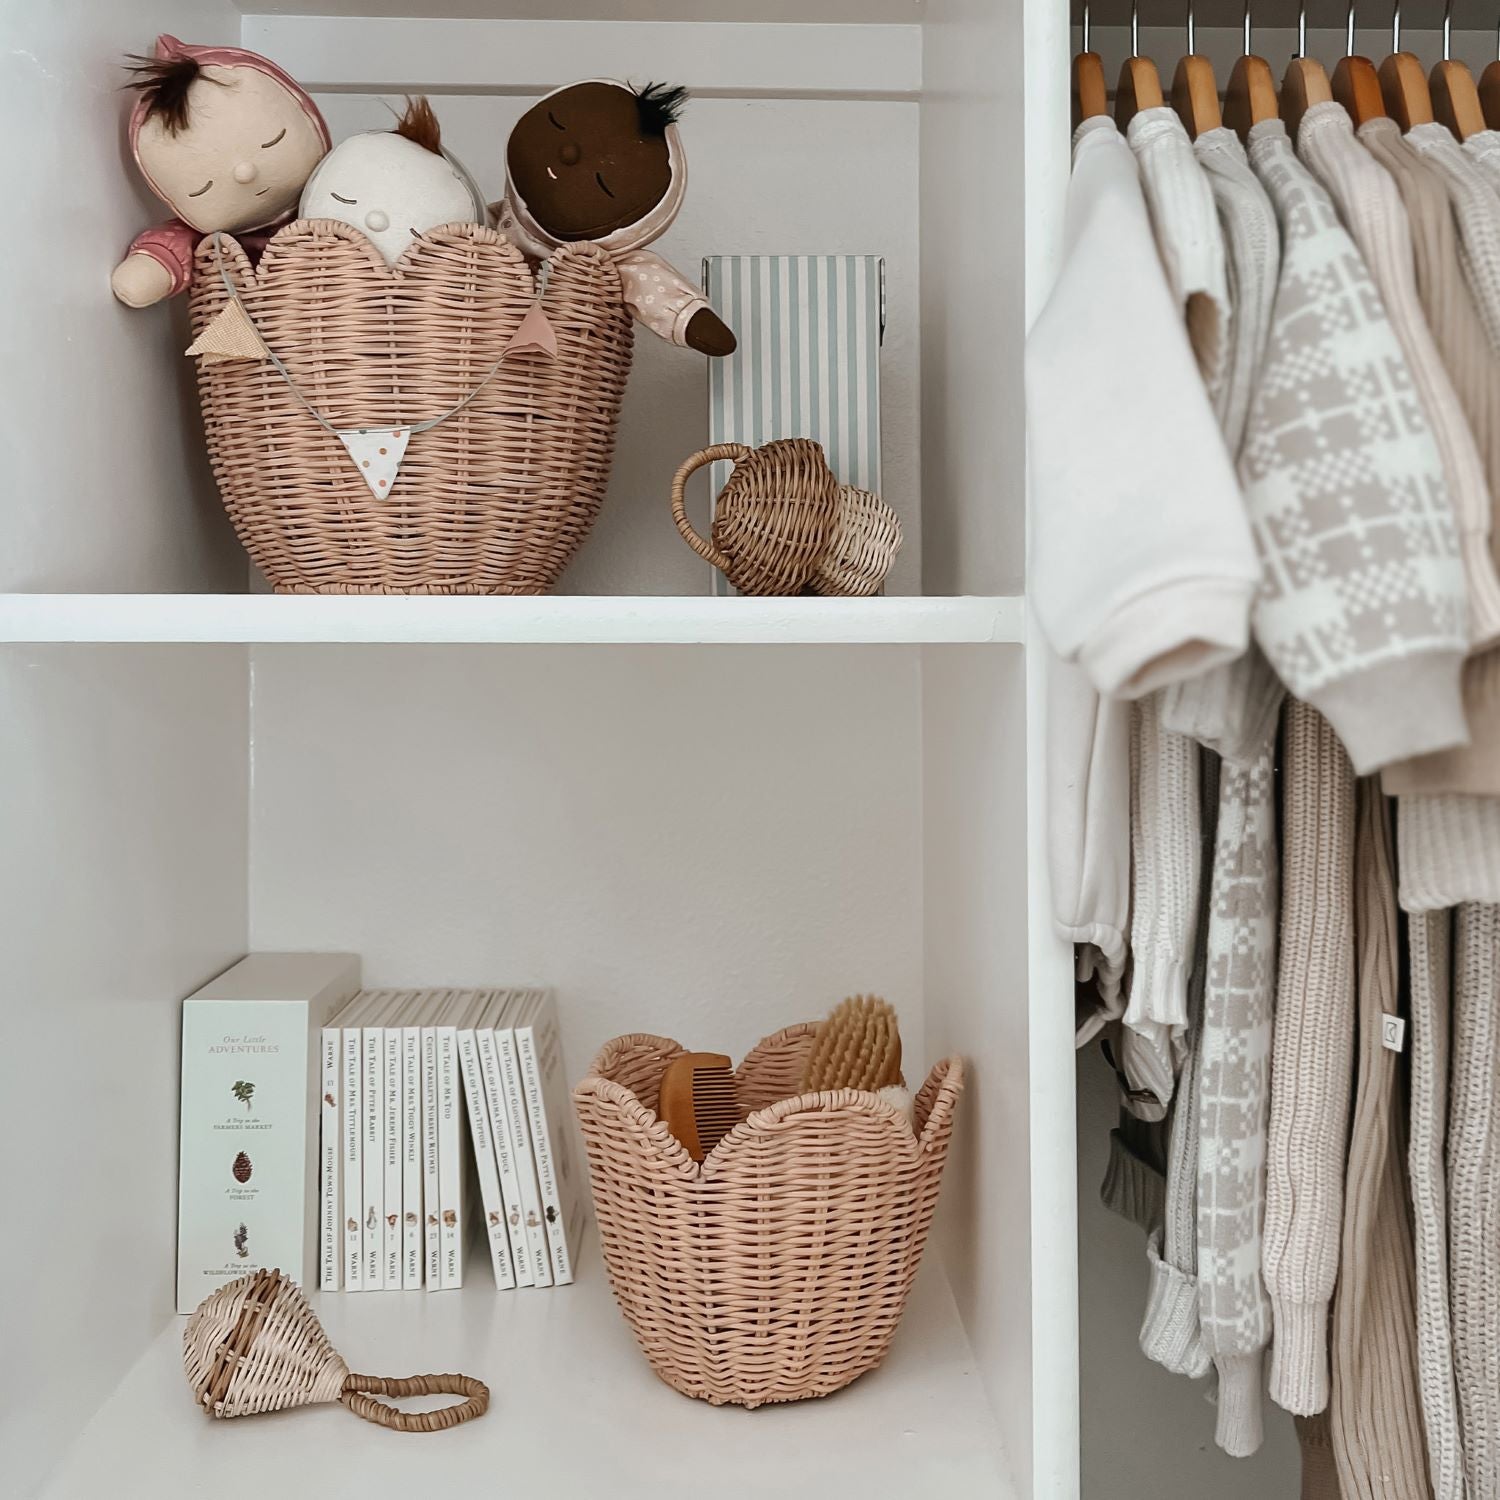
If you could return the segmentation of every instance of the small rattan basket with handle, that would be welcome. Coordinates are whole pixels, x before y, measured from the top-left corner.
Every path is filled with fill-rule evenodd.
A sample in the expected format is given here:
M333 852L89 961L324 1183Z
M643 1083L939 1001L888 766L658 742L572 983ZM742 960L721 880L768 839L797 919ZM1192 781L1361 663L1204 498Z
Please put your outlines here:
M819 444L809 438L778 439L753 449L738 443L716 444L692 454L678 469L671 488L672 512L679 532L698 555L723 572L734 589L746 595L796 595L807 591L828 595L874 595L881 588L903 541L899 517L879 496L838 483ZM735 465L714 506L709 540L696 533L686 514L686 484L701 466L728 459Z
M616 1298L653 1370L669 1385L694 1398L751 1407L830 1394L880 1364L890 1346L922 1254L939 1191L963 1069L959 1058L935 1066L916 1097L915 1128L875 1094L852 1090L796 1094L817 1027L804 1023L763 1040L741 1063L735 1075L738 1104L748 1115L697 1165L656 1113L660 1076L680 1044L642 1033L608 1042L574 1095L586 1143L602 1250Z
M533 349L506 352L538 294L538 280L517 248L485 226L451 225L424 233L394 267L387 265L359 229L330 221L302 219L277 232L254 269L237 243L207 237L198 249L191 299L194 335L202 335L231 302L226 274L252 327L287 371L267 359L200 360L199 389L209 455L224 504L246 550L274 588L284 592L486 594L543 592L554 584L598 516L610 474L618 416L633 351L633 331L614 261L594 245L566 246L548 261L539 300L557 340L555 358ZM340 441L317 417L336 428L414 427L390 496L374 496ZM425 432L419 426L457 407Z

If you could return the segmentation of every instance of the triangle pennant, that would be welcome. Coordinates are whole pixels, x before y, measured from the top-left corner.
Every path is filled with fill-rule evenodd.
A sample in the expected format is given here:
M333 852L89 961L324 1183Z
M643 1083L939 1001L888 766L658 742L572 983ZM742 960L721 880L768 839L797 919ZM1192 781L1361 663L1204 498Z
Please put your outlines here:
M502 359L523 351L536 350L553 359L557 357L557 342L555 332L539 300L532 304L503 351Z
M375 497L379 499L387 498L394 486L398 470L408 446L412 430L408 425L394 428L377 428L338 430L337 434Z
M186 351L186 355L202 357L204 365L215 365L234 360L264 360L268 355L263 341L239 302L232 299L202 331Z

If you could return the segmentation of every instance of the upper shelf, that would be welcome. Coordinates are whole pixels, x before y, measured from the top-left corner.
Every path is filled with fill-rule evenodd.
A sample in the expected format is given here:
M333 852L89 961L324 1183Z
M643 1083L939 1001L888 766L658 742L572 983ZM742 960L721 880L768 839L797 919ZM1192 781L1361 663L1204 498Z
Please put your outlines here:
M208 594L0 594L0 643L378 643L723 644L856 644L1021 643L1024 639L1024 600L1014 596L829 598L328 596Z

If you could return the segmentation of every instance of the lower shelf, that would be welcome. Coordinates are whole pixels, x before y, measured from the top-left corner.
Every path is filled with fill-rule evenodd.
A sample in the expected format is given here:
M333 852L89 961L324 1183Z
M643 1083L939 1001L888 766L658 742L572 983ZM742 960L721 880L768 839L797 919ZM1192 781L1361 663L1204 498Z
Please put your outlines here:
M389 1375L462 1370L490 1384L493 1403L486 1417L448 1432L423 1436L389 1433L330 1406L215 1423L193 1407L181 1367L182 1318L173 1320L91 1421L42 1492L48 1500L97 1500L100 1495L176 1500L260 1500L445 1494L568 1497L719 1497L748 1500L774 1494L884 1497L944 1493L1013 1500L996 1427L946 1280L934 1259L923 1268L891 1352L883 1366L830 1398L748 1411L689 1401L655 1379L613 1303L595 1242L585 1244L578 1283L569 1288L496 1294L476 1259L477 1283L459 1293L340 1295L313 1298L331 1340L354 1369Z

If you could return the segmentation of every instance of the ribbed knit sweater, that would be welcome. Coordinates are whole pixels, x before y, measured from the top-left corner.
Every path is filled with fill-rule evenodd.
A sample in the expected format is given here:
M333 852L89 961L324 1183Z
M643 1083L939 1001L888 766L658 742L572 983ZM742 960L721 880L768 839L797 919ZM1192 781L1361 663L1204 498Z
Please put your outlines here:
M1460 906L1456 919L1452 1075L1448 1152L1450 1296L1454 1341L1454 1363L1469 1493L1473 1500L1491 1500L1500 1493L1500 1276L1495 1265L1500 1238L1500 1008L1500 906Z
M1192 145L1211 190L1223 233L1230 306L1226 369L1217 409L1228 450L1238 461L1270 331L1280 263L1280 239L1273 206L1251 167L1243 145L1234 131L1222 127L1200 134ZM1187 735L1237 765L1250 764L1273 738L1283 688L1258 646L1253 644L1239 657L1162 691L1162 720L1165 728Z
M1405 1185L1405 1134L1397 1055L1382 1044L1382 1019L1398 1012L1399 960L1394 877L1388 807L1374 777L1358 785L1355 890L1358 961L1358 1068L1348 1166L1340 1268L1333 1314L1330 1431L1344 1500L1431 1500L1418 1387L1412 1226Z
M1394 180L1356 138L1348 115L1341 103L1329 102L1308 109L1298 133L1298 152L1329 192L1369 270L1406 359L1412 382L1440 452L1446 489L1459 535L1468 601L1468 641L1471 646L1500 638L1500 593L1489 549L1490 496L1483 463L1427 321L1417 292L1410 223Z
M1445 1164L1448 1121L1452 988L1452 917L1447 911L1416 915L1409 922L1411 1100L1408 1163L1415 1237L1416 1331L1420 1393L1432 1491L1436 1500L1466 1500L1465 1476L1453 1365L1453 1340L1449 1301L1448 1221Z
M1479 169L1482 176L1496 191L1500 193L1500 131L1485 129L1465 139L1462 147Z
M1261 554L1263 579L1252 614L1255 634L1273 667L1294 694L1327 713L1362 770L1467 740L1457 679L1467 640L1465 584L1453 514L1436 445L1411 388L1403 353L1366 268L1326 193L1292 152L1283 123L1270 119L1251 128L1250 158L1275 207L1282 236L1281 270L1272 328L1240 465L1246 505ZM1374 164L1352 139L1349 143L1373 169Z
M1329 1414L1325 1411L1314 1416L1294 1418L1302 1459L1300 1500L1342 1500L1336 1464L1333 1453Z
M1264 1353L1271 1337L1271 1308L1261 1272L1278 904L1274 745L1269 745L1249 770L1223 766L1207 920L1206 976L1199 1079L1199 1141L1197 1207L1199 1302L1203 1341L1219 1375L1216 1441L1231 1456L1249 1456L1261 1446Z
M1465 902L1500 903L1500 799L1451 795L1405 796L1398 799L1398 835L1401 907L1410 913L1443 910Z
M1354 778L1347 754L1330 725L1311 706L1292 700L1284 713L1282 927L1272 1059L1264 1265L1265 1286L1272 1300L1273 1330L1270 1395L1294 1414L1321 1412L1328 1402L1328 1315L1339 1263L1354 1037L1354 940L1353 936Z

